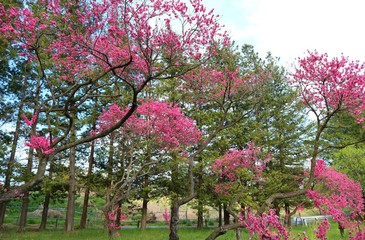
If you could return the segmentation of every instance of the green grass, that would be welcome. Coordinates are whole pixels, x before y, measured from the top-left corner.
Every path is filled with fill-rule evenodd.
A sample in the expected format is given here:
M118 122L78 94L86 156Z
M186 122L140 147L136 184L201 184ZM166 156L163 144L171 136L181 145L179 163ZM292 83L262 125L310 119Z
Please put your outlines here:
M290 230L291 238L298 238L298 236L304 237L303 236L303 232L305 232L308 238L311 239L317 239L313 230L313 228L317 228L316 227L315 225L311 225L307 226L299 226L293 227L291 231ZM329 240L347 240L348 238L348 232L349 231L345 230L345 234L343 238L341 236L338 227L337 223L335 223L331 222L330 230L326 233L328 234L326 235Z
M65 233L62 229L54 230L48 230L40 232L36 230L29 230L23 233L17 233L15 228L6 229L5 233L0 233L0 239L9 240L83 240L93 240L108 239L108 234L106 230L96 229L76 230L70 233ZM164 240L168 239L169 231L167 228L160 228L154 229L150 228L145 230L135 229L122 229L120 232L122 240ZM180 240L196 240L205 239L215 229L213 228L199 230L194 228L181 228L179 231ZM315 235L311 226L298 226L291 229L291 238L296 237L305 231L309 239L316 239ZM344 238L341 238L336 224L333 224L327 235L328 239L348 239L347 234L347 230ZM218 240L235 240L235 234L232 230L227 233L219 237ZM243 230L242 239L248 239L249 235L246 230ZM116 237L115 239L120 239Z
M106 230L76 230L70 233L66 233L61 230L49 230L40 232L34 230L23 233L16 233L15 231L11 231L6 233L0 233L0 239L9 240L66 240L93 240L108 239L108 234ZM168 239L169 233L168 228L158 229L147 229L143 230L137 229L123 229L120 231L121 237L120 239L131 240L164 240ZM206 229L198 230L194 228L185 228L183 229L179 229L179 235L181 240L190 240L205 239L214 229ZM218 239L222 240L227 240L234 239L234 232L229 232L223 236ZM242 239L247 239L248 235L249 234L245 234L246 237ZM115 239L119 239L116 236Z

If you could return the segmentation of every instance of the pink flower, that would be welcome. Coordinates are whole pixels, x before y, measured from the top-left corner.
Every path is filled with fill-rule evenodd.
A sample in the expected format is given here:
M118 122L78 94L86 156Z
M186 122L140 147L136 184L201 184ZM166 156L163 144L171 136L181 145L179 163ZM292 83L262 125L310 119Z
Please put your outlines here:
M167 209L164 210L166 211L162 214L165 221L167 225L170 225L170 217L171 215L168 211L167 213Z
M330 224L328 220L329 219L327 219L323 220L320 224L319 223L318 230L314 230L316 234L316 237L319 239L323 240L327 240L328 238L326 236L327 231L330 229Z
M251 211L248 213L246 219L242 214L240 220L241 224L250 232L252 238L255 234L261 239L267 238L274 239L282 239L281 237L286 240L289 239L289 234L284 227L273 209L270 209L268 214L266 213L262 214L262 216L256 215ZM278 232L273 231L274 229Z
M109 212L108 215L108 226L109 230L118 236L120 236L118 232L114 230L118 230L121 229L121 225L117 224L116 220L117 220L118 211L122 208L116 208L116 209ZM120 218L120 222L121 222L127 219L127 218L125 214L121 214Z
M37 113L34 113L34 114L30 120L28 119L24 113L23 112L22 116L25 122L28 126L32 126L37 120Z
M176 105L169 104L168 102L150 101L145 101L137 109L134 115L127 120L125 127L121 130L127 133L136 133L143 137L156 139L156 143L160 145L162 148L171 149L183 149L184 146L189 146L197 143L200 138L202 133L197 129L194 121L183 114L180 108ZM103 114L97 119L99 120L98 131L102 131L109 128L123 118L129 108L121 110L118 105L114 104L106 110L103 110Z
M54 152L55 150L54 148L50 148L51 145L50 140L50 139L43 136L40 136L37 132L36 136L31 136L30 138L30 142L26 142L25 145L31 147L35 149L41 150L41 152L47 155L48 155Z
M306 195L311 198L315 206L320 210L322 214L328 214L332 216L334 220L344 227L349 228L356 228L359 224L352 217L345 214L345 211L352 211L354 216L360 216L364 215L363 208L363 199L362 190L360 184L352 180L342 173L338 172L333 168L327 168L323 160L318 160L315 169L316 184L314 189L309 189ZM323 222L323 227L326 225Z

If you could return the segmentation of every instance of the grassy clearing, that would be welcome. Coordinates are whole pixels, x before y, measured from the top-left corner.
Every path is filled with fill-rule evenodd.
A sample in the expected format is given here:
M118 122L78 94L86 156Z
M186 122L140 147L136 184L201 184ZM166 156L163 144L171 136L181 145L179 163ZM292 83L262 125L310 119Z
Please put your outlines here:
M17 233L15 229L11 228L12 229L6 229L6 233L0 233L0 239L9 240L81 240L93 240L108 239L107 230L96 229L76 230L70 233L66 233L62 230L49 230L40 232L36 230L29 230L24 233ZM120 231L121 237L122 240L164 240L168 239L169 231L167 228L157 228L155 229L151 228L143 230L137 229L129 229L125 228ZM199 230L194 228L181 228L179 231L180 240L196 240L205 239L214 229L212 228ZM298 226L291 229L291 238L296 238L305 231L309 239L316 239L315 235L313 231L313 226ZM331 224L331 228L327 235L328 239L341 239L345 240L349 238L346 230L345 238L341 238L336 224ZM235 240L235 232L230 231L224 235L219 237L218 240ZM242 239L248 239L249 235L247 231L243 229Z

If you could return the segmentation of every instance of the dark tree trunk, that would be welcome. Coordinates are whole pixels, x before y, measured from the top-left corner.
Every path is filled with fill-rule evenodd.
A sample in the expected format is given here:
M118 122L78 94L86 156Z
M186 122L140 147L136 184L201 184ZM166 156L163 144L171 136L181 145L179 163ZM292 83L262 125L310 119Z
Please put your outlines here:
M90 186L86 186L85 193L84 192L84 197L82 213L80 221L80 229L84 229L86 228L87 220L87 215L89 199L90 191Z
M222 225L222 204L219 204L218 211L219 216L218 217L218 226L221 227Z
M90 180L92 172L93 165L94 159L95 144L94 140L91 144L90 154L89 159L88 171L87 176L87 181L85 190L83 206L82 213L80 221L80 229L84 229L86 228L87 220L87 215L89 200L90 190L91 180ZM95 130L95 124L93 127L93 130Z
M291 217L292 213L290 211L290 205L287 203L285 203L285 220L284 222L285 226L290 227L291 225Z
M143 197L142 208L141 225L141 229L146 229L147 223L148 203L148 199L144 198Z
M179 214L179 210L180 204L177 198L174 198L172 201L171 207L170 226L170 231L169 240L179 240L178 232Z
M112 197L108 195L111 189L112 181L113 166L114 166L113 162L114 148L114 133L111 133L110 136L109 148L108 157L108 161L107 172L108 176L107 183L107 189L109 190L106 197L107 199L108 202L110 200L108 199L112 199Z
M23 232L25 229L27 217L29 202L29 191L25 191L27 192L24 192L24 197L23 195L22 202L21 213L19 221L18 232ZM28 159L27 170L26 174L29 176L30 176L33 164L33 149L30 149L29 157Z
M276 215L278 215L279 217L280 213L280 209L281 211L278 201L275 201L273 204L273 206L275 210Z
M198 178L197 185L197 200L198 204L197 209L197 227L198 229L202 229L204 226L204 222L203 215L204 207L202 199L202 195L203 191L202 187L203 181L203 167L202 160L203 159L199 158L199 171L197 175L197 180Z
M202 229L204 226L203 211L203 205L202 201L198 199L197 215L197 227L198 229Z
M41 222L39 228L39 230L45 230L46 228L46 227L48 216L49 205L51 196L50 191L47 191L45 195L45 199L44 200L42 213Z
M75 170L76 166L76 151L75 147L71 147L73 148L70 148L69 167L69 181L68 196L68 200L66 213L65 226L65 232L69 232L74 230L74 224L75 206L76 184L76 174ZM76 136L75 135L75 127L73 123L71 127L70 134L71 142L75 140Z
M112 239L115 232L115 229L110 228L109 225L110 222L109 215L110 212L115 211L114 207L117 202L113 197L111 193L112 191L112 172L114 164L113 165L114 145L114 133L111 133L110 136L109 148L108 157L108 165L106 170L108 175L107 184L106 198L106 202L103 212L104 210L104 218L105 216L104 223L104 228L107 228L108 230L109 239Z
M6 208L7 202L1 202L0 205L0 232L4 231L3 225L4 223Z
M236 228L236 240L242 240L242 228Z
M28 208L29 204L29 191L28 191L26 192L25 192L23 197L22 199L22 203L21 212L19 220L18 232L24 232L25 230L26 223L27 219Z
M224 225L229 225L230 223L230 215L228 211L227 210L227 205L225 204L223 204L223 211Z
M116 224L117 226L121 226L121 222L122 210L122 204L120 200L118 203L117 213Z
M20 218L19 221L18 232L23 232L25 229L27 217L29 202L29 191L25 191L24 194L22 201L22 205ZM31 176L32 172L33 162L34 151L33 148L30 148L29 151L27 167L25 177L25 181L28 181ZM35 122L31 128L31 134L32 136L36 135L36 125Z

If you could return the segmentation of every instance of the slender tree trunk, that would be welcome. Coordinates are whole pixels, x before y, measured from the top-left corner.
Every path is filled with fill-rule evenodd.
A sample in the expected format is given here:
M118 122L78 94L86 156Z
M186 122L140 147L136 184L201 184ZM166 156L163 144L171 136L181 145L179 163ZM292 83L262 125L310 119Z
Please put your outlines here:
M237 228L236 231L236 240L242 240L242 229L241 228Z
M218 217L218 226L221 227L222 225L222 212L223 208L222 210L222 204L219 204L218 211L219 216Z
M118 203L117 213L116 224L117 226L121 226L121 222L122 210L122 203L120 200Z
M5 217L6 208L7 202L1 202L0 205L0 232L3 232L4 230L3 226Z
M90 186L86 186L84 196L83 206L82 213L80 221L80 229L84 229L86 228L87 220L87 215L89 199L90 191Z
M19 221L18 232L23 232L25 229L27 217L29 202L29 191L28 189L25 193L24 191L24 195L22 199L22 204L21 213ZM33 148L30 148L29 151L27 167L25 175L25 181L26 181L31 177L33 164L33 160L34 152ZM34 123L31 128L31 135L36 135L36 124Z
M203 212L203 204L201 200L199 199L198 198L197 214L197 227L198 229L202 229L204 227Z
M48 189L45 194L45 197L43 205L42 215L41 222L39 228L39 230L45 230L46 228L48 216L49 206L51 195L51 189ZM51 179L53 174L54 168L54 164L52 160L50 164L49 176Z
M230 224L230 215L228 211L227 210L227 205L225 204L223 204L223 211L224 225L226 225Z
M41 221L39 228L39 230L45 230L46 228L47 221L48 217L49 204L50 202L51 194L50 190L47 190L46 192L44 201L43 206Z
M7 164L7 168L5 174L5 179L3 188L9 189L11 180L11 178L13 171L13 167L15 163L15 157L18 139L19 137L19 132L21 124L22 116L21 118L23 105L24 105L25 91L27 87L27 77L26 75L23 84L21 99L18 110L16 125L13 138L9 160ZM4 230L3 229L4 220L5 216L7 201L3 202L0 202L0 231Z
M180 204L178 199L177 198L173 198L171 206L171 210L170 225L170 231L169 240L179 240L178 232L179 214L179 210Z
M296 214L296 213L298 209L296 208L292 211L290 212L289 204L287 204L285 205L287 216L285 216L285 220L284 222L285 226L289 227L290 229L291 225L291 220L293 215Z
M180 184L177 178L179 171L179 167L176 163L172 168L171 176L172 188L172 192L176 194L172 199L171 209L170 226L170 240L179 240L177 229L178 231L179 215L179 207L187 203L196 197L195 185L194 172L194 159L195 159L194 155L189 159L188 166L188 194L185 195L185 197L181 198L178 197L180 189Z
M75 170L76 166L76 151L75 147L71 147L73 148L70 148L69 167L69 181L68 196L68 200L66 213L65 226L65 232L69 232L74 230L74 224L75 206L76 184L76 174ZM75 132L75 127L73 123L72 124L70 132L70 141L72 142L76 139Z
M22 199L22 203L21 212L19 220L18 232L24 232L25 230L26 223L27 219L27 215L29 203L29 191L26 191Z
M143 198L142 207L141 225L141 229L146 229L147 223L147 216L148 204L148 200L147 198Z
M107 183L107 189L109 189L110 190L112 186L112 177L113 169L114 163L113 165L114 147L114 133L111 133L110 136L109 148L108 157L108 161L107 172L108 176ZM111 197L106 195L107 199L111 199Z
M280 213L280 209L281 211L278 201L276 201L273 203L273 207L275 210L276 215L278 215L279 217Z
M200 162L198 175L197 178L198 179L197 186L197 203L198 201L197 208L197 227L198 229L202 229L204 226L203 212L204 208L203 202L201 198L202 198L202 194L203 190L202 188L203 180L203 166L201 158L199 158L199 164Z
M285 203L285 219L284 223L286 227L287 226L290 227L291 225L291 220L290 209L290 205L287 203Z
M109 235L109 239L112 239L115 231L115 229L110 228L109 225L110 221L109 217L109 213L114 210L114 204L116 203L115 200L112 195L112 172L114 164L113 165L114 145L114 135L113 131L110 135L109 149L108 156L108 165L106 170L108 175L107 184L106 198L106 202L103 212L104 210L104 218L105 216L104 223L104 228L107 228L108 230Z
M83 206L82 215L80 221L80 229L82 229L86 228L87 218L87 214L89 201L90 189L91 182L90 180L91 176L94 159L95 144L94 140L91 144L90 154L89 161L88 171L87 176L87 181L85 190Z
M39 230L45 230L46 228L48 216L49 209L49 205L51 197L52 188L47 188L46 193L45 191L45 196L43 204L43 208L42 212L41 221L39 228ZM51 132L52 127L49 114L50 113L46 112L48 126L49 132L49 136L52 141L52 130ZM54 162L51 158L49 172L49 177L51 180L53 175L54 169Z

